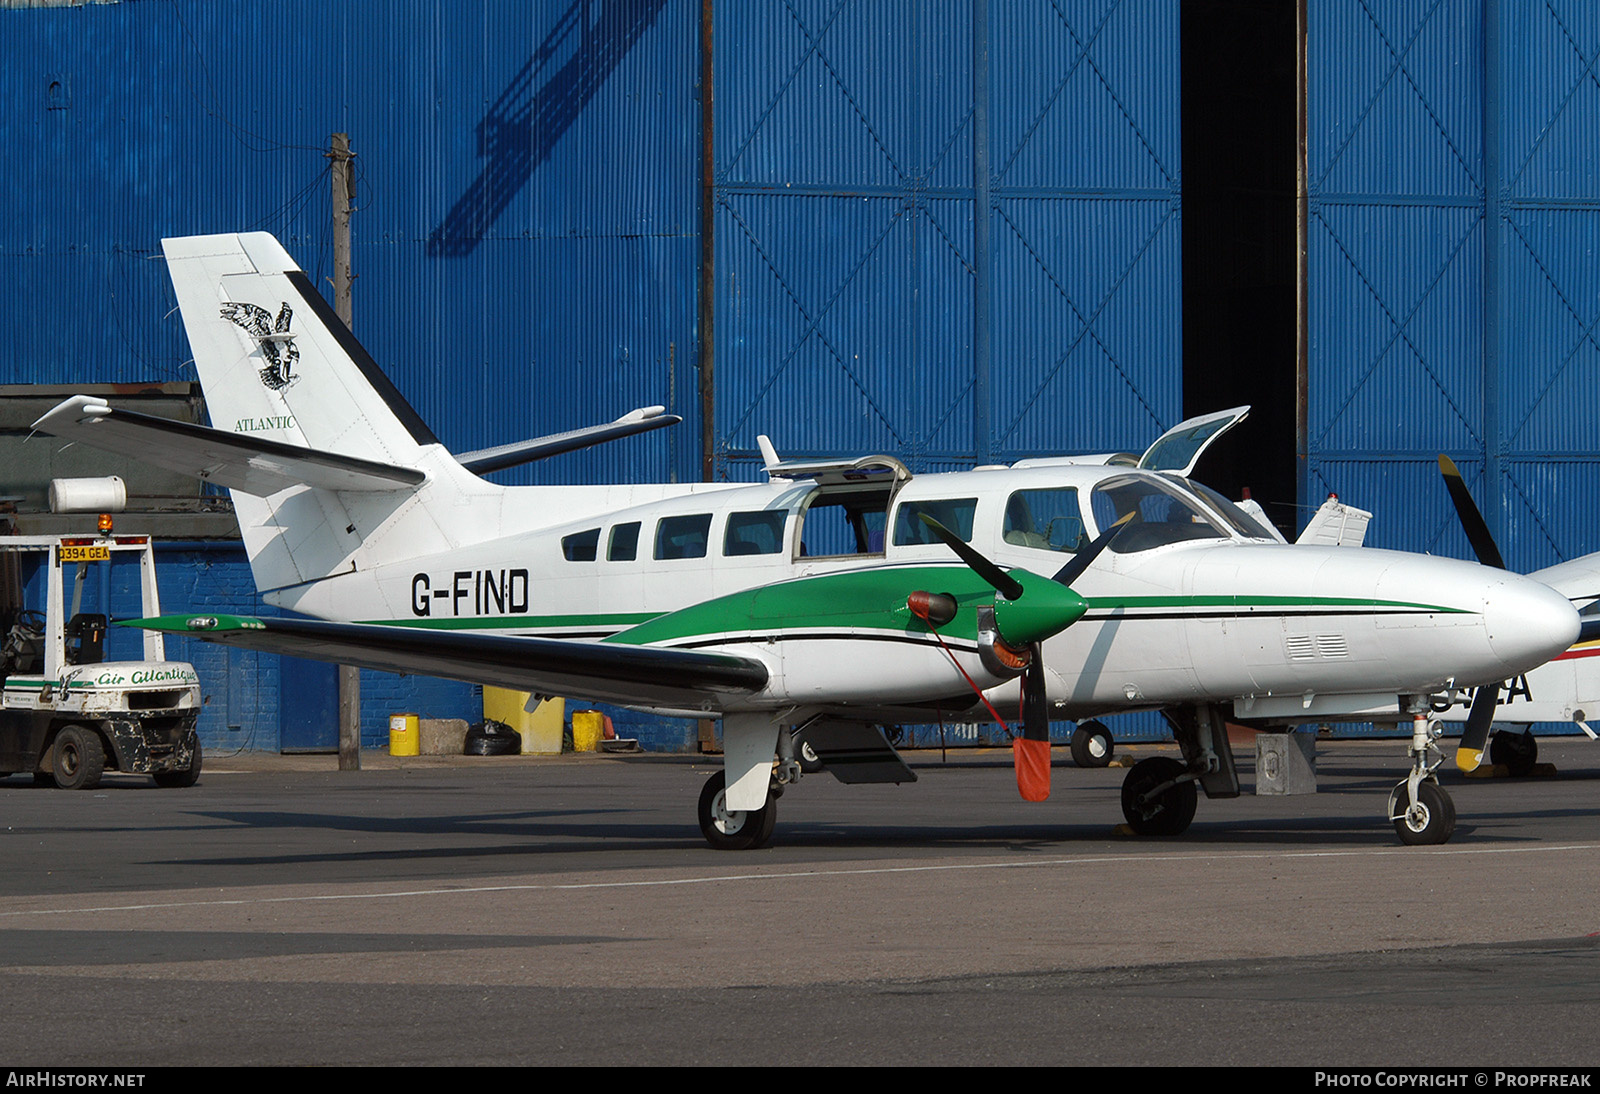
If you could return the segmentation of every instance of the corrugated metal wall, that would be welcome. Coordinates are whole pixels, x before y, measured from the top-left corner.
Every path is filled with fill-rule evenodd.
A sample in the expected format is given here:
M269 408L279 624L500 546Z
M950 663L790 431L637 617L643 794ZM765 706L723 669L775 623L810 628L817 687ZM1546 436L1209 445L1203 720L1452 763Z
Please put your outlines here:
M160 236L244 229L272 230L320 284L331 271L327 136L348 131L356 154L355 323L357 333L446 444L465 450L608 419L640 404L666 403L694 415L693 376L698 6L679 2L416 3L331 5L276 2L109 4L70 9L0 10L0 40L8 60L0 74L0 136L11 172L0 228L0 264L13 295L35 303L4 323L0 356L8 382L191 379L159 252ZM699 472L692 429L673 439L641 438L525 469L521 476L583 481Z
M1600 9L1584 0L1437 0L1359 4L1313 0L1309 8L1309 191L1310 385L1303 504L1313 505L1330 489L1377 514L1369 543L1472 557L1438 477L1434 457L1444 451L1460 464L1510 565L1523 571L1600 548L1600 441L1591 418L1600 401L1600 149L1594 138L1600 118Z
M276 233L320 285L331 272L327 137L348 132L356 157L354 317L357 334L447 445L466 450L611 418L638 404L661 403L687 418L685 426L501 474L502 482L700 478L696 282L700 255L700 2L681 0L332 4L302 0L176 1L0 11L0 141L9 175L0 221L0 271L16 304L0 327L0 382L61 383L193 379L158 246L161 236L261 228ZM1051 452L1137 448L1181 416L1177 5L1169 0L729 0L715 4L715 439L721 475L754 476L755 434L769 431L787 455L890 450L928 471ZM273 660L192 653L218 681L203 729L267 743ZM171 552L164 596L176 608L189 594L259 612L237 550ZM471 717L470 689L401 691L368 675L365 720L371 733L409 693L427 713Z
M358 335L445 442L460 451L609 419L637 405L665 403L691 420L687 426L501 474L503 482L699 478L694 361L697 159L698 5L676 1L333 4L260 0L236 3L136 3L0 11L0 140L10 176L0 223L0 270L14 303L0 329L0 383L193 380L158 244L163 235L261 228L276 233L320 285L332 271L327 137L348 131L356 155L354 319ZM276 747L278 660L176 644L202 671L208 698L201 729L208 747ZM163 594L168 605L262 612L236 548L163 552ZM478 718L471 686L364 674L364 727L381 738L389 710L412 709L438 716Z
M935 470L1034 454L1135 448L1181 417L1178 47L1176 4L1138 0L1079 2L761 0L715 5L716 446L719 469L741 479L755 473L757 433L768 432L785 455L886 451L903 455L915 469Z

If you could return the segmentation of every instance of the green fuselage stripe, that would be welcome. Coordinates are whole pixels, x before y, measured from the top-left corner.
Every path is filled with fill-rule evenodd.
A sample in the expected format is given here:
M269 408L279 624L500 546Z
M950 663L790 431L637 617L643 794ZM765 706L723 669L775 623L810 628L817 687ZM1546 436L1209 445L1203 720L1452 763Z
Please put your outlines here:
M668 613L616 613L362 620L368 624L447 631L472 630L518 631L539 633L580 628L608 636L604 640L630 644L673 643L731 633L777 634L820 629L882 631L927 634L927 626L906 608L906 593L919 589L951 595L958 603L957 618L940 629L947 637L976 639L976 607L994 602L995 592L974 573L962 566L927 567L897 566L819 575L741 591ZM1252 613L1345 614L1364 612L1462 614L1466 609L1421 603L1352 597L1168 595L1085 598L1094 619L1110 612L1167 610L1187 614Z

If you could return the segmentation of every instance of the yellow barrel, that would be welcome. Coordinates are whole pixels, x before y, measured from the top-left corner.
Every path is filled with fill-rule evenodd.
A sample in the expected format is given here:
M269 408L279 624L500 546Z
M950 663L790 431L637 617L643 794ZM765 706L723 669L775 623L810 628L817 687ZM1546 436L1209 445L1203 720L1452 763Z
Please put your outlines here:
M420 750L419 715L412 713L391 714L389 725L389 753L394 756L419 756Z
M571 720L574 752L596 751L603 734L604 716L601 712L592 710L573 711Z

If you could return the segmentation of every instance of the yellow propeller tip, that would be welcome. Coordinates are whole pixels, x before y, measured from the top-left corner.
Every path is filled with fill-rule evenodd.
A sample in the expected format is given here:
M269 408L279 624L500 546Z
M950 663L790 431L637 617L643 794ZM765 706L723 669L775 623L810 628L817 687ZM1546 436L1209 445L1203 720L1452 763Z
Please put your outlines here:
M1471 772L1475 770L1481 765L1483 758L1483 751L1479 749L1460 748L1456 754L1456 764L1459 770L1466 772Z

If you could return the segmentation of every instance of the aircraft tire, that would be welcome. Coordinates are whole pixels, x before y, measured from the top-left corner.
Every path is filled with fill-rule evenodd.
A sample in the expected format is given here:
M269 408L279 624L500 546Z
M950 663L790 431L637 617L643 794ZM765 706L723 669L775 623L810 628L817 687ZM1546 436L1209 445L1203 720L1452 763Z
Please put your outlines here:
M153 777L157 786L163 788L186 788L194 786L199 780L202 767L202 755L200 742L196 739L192 754L191 764L188 769L154 773Z
M1071 754L1076 765L1081 768L1103 768L1109 765L1114 752L1114 740L1105 726L1097 720L1088 720L1078 724L1071 737Z
M1444 844L1452 836L1456 822L1456 813L1453 801L1448 793L1434 781L1423 781L1418 788L1418 801L1393 822L1397 834L1403 843L1415 846ZM1395 802L1404 802L1408 796L1407 784L1403 781L1395 790Z
M1193 820L1197 806L1197 790L1193 780L1176 784L1164 792L1155 801L1139 806L1139 799L1151 789L1183 774L1186 769L1182 763L1169 757L1149 757L1134 765L1123 782L1121 798L1125 819L1134 832L1143 836L1176 836L1185 831Z
M700 829L709 846L719 850L747 850L761 848L769 841L775 828L776 804L770 793L764 807L755 811L731 811L726 808L725 772L717 771L706 782L699 797L698 814Z
M1538 750L1536 738L1526 729L1521 735L1502 731L1495 732L1490 741L1489 759L1491 763L1504 766L1513 777L1524 777L1530 774L1537 761Z
M92 789L99 785L105 764L104 746L97 732L85 727L71 724L60 731L53 746L53 774L56 787L72 791Z
M803 773L808 774L820 773L825 769L825 765L809 742L802 741L797 752L797 758Z

